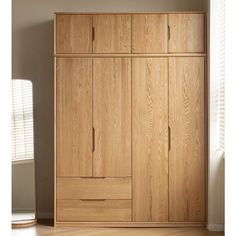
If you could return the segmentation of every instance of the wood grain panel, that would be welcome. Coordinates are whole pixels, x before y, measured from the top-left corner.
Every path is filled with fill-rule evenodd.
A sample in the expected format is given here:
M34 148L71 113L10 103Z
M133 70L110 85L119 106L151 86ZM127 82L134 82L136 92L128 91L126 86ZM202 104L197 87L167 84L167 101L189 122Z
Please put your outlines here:
M56 52L59 53L92 53L92 16L88 15L57 15L56 18Z
M132 61L132 157L133 179L133 221L149 221L164 222L168 221L168 93L167 58L133 58Z
M117 221L131 221L131 200L107 200L101 201L97 200L93 201L71 200L58 200L57 203L58 208L57 215L57 220L60 221Z
M163 53L167 52L167 28L167 15L165 14L144 14L142 15L133 15L132 18L132 53Z
M95 38L93 46L93 52L96 53L130 53L131 51L131 16L129 15L94 15L93 18L93 24L95 32Z
M58 58L56 61L56 80L57 116L56 126L57 132L56 142L57 164L57 176L92 176L92 149L91 144L92 136L91 138L92 130L92 59L86 58Z
M170 221L205 221L205 169L204 146L204 58L181 58L169 58L169 122L171 130L171 147L169 153L169 217Z
M86 178L58 178L57 185L57 199L131 199L131 177L125 178Z
M169 42L169 52L179 52L183 53L190 52L204 52L205 50L205 29L204 14L169 14L170 39Z
M131 176L131 58L93 58L93 121L95 132L95 150L93 154L93 176L118 177Z

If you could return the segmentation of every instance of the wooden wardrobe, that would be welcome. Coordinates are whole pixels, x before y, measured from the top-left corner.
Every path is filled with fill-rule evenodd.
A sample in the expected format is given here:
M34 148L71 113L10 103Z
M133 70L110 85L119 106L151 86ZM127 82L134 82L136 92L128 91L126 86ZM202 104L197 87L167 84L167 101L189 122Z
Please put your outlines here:
M162 226L204 226L206 222L206 183L207 171L206 144L207 138L206 125L206 57L205 34L205 14L201 12L186 12L182 13L55 13L55 185L55 225L155 227Z

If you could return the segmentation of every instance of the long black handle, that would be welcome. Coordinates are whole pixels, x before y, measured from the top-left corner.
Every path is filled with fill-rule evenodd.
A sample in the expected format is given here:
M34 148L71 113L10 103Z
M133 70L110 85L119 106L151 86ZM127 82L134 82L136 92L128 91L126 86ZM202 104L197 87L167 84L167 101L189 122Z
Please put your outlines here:
M93 26L92 28L92 41L96 40L95 39L95 30Z
M168 24L168 40L170 40L170 26Z
M168 150L170 150L171 146L171 131L169 126L168 128Z
M92 131L92 152L96 151L95 150L95 130L93 126Z

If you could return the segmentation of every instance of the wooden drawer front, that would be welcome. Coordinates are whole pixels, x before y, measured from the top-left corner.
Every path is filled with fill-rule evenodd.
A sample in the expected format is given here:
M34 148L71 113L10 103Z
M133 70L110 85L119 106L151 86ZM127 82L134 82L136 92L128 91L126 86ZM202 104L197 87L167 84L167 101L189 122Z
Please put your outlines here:
M131 177L125 178L57 178L57 199L131 199Z
M91 200L57 200L57 221L131 221L131 200Z

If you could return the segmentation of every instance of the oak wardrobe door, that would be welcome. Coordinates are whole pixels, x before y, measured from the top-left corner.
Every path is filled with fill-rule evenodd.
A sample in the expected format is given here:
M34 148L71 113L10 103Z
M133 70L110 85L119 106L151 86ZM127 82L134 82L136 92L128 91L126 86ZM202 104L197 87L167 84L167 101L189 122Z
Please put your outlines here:
M169 122L171 134L169 157L169 217L170 221L201 222L205 222L205 180L206 182L205 173L204 141L205 143L204 134L204 57L182 57L180 58L169 58Z
M132 174L133 180L133 220L145 222L164 222L168 221L168 76L168 62L167 58L133 58L132 61L132 166L133 170Z
M132 53L167 53L168 30L167 23L167 14L141 14L135 15L135 13L132 17Z
M96 53L131 53L131 16L126 14L121 15L117 14L113 15L100 15L93 15L94 38L93 45L93 52Z
M93 122L95 133L95 145L93 155L93 176L98 177L114 177L131 176L131 58L93 58Z
M57 58L56 61L56 136L57 176L92 176L92 149L91 145L92 137L92 64L92 58Z
M169 14L169 25L170 29L169 48L169 52L174 53L189 53L191 52L200 53L205 51L205 27L204 14Z
M69 14L67 15L56 15L56 53L92 53L92 16L90 15L73 15Z

